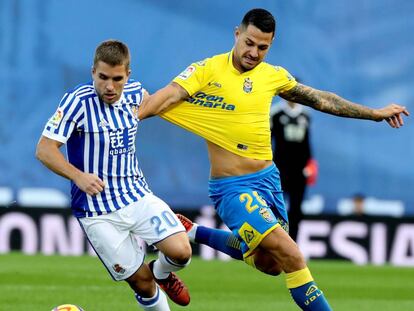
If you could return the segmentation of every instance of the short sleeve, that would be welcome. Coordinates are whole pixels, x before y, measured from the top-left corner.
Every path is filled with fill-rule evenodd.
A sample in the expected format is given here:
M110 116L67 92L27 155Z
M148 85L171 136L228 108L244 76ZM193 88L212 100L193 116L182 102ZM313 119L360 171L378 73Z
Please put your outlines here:
M54 140L56 140L62 143L66 143L75 128L80 124L83 117L82 105L78 97L72 93L66 93L63 97L56 111L52 117L48 121L43 131L42 135Z
M173 83L174 82L178 84L185 89L190 96L192 95L202 88L207 83L208 77L209 64L208 59L194 63L189 66L182 72L178 76L173 79Z
M278 66L274 67L277 73L277 77L278 87L275 95L277 95L280 93L282 93L291 89L295 86L297 85L297 81L295 79L287 70L282 67Z

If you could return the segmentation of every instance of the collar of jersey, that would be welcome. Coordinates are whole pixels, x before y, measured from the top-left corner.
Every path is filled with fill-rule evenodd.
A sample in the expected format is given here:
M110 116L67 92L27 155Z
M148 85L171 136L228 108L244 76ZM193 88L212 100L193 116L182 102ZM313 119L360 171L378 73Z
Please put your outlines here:
M238 75L245 76L249 76L256 71L257 71L259 66L261 66L262 62L259 63L256 67L251 70L241 73L237 70L233 64L233 50L235 49L232 49L229 53L228 60L228 64L231 72L232 72Z

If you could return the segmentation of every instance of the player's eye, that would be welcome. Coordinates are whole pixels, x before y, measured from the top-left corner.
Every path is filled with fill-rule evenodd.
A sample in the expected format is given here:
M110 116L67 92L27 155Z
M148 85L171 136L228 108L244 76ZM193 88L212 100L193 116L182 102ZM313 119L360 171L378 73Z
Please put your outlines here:
M253 46L254 45L253 42L249 41L246 41L246 45L249 46Z
M262 46L259 46L259 49L263 51L268 49L268 46L266 45Z
M118 77L114 77L113 79L115 82L119 82L124 78L121 76L116 76Z
M103 80L107 80L109 78L107 76L103 74L99 74L99 78Z

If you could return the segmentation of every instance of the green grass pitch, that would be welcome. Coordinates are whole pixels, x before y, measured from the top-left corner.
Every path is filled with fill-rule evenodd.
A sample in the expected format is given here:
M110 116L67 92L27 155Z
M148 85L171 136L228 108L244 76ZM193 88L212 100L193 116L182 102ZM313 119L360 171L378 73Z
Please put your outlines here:
M85 256L77 257L43 256L27 256L17 253L0 255L0 311L49 311L55 306L66 303L76 304L88 311L128 311L139 310L131 291L125 282L113 282L98 258ZM188 307L180 307L170 303L172 310L223 311L281 311L298 310L285 287L284 276L272 277L261 274L241 262L204 261L194 257L191 265L179 273L190 289L192 301ZM406 311L414 310L414 268L355 266L348 262L332 261L311 261L309 265L318 284L325 293L335 311L349 310L356 311Z

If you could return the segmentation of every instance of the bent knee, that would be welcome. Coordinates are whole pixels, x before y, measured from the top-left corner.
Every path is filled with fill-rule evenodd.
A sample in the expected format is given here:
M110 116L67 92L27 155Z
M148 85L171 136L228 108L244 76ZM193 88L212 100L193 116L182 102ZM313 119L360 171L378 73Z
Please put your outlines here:
M189 243L185 244L185 243L176 248L172 253L173 254L167 255L167 256L172 259L176 262L180 264L185 264L191 259L192 253L192 249Z

